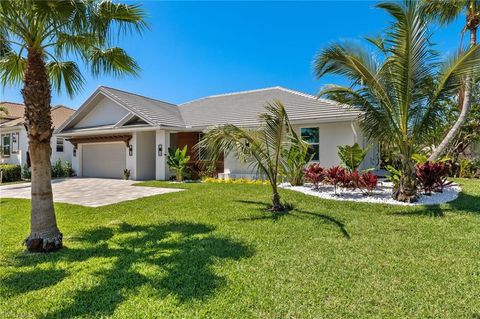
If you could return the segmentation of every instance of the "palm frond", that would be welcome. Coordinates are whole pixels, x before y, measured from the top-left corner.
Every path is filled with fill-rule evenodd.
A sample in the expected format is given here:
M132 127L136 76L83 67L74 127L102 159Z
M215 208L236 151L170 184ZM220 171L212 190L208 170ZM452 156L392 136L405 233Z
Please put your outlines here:
M15 54L12 50L3 56L0 60L0 82L2 86L13 85L18 85L22 83L23 79L24 72L26 67L26 59L19 55Z
M96 47L92 47L88 55L88 60L91 67L91 71L94 76L98 76L104 73L109 73L119 77L129 75L139 76L140 68L133 58L128 55L123 49L118 47L103 49Z
M223 154L227 155L233 152L238 159L252 167L261 175L267 177L272 186L276 186L279 174L286 161L285 152L293 142L292 134L294 134L285 109L283 105L280 101L276 100L271 103L266 103L265 108L266 112L259 116L262 124L261 128L255 130L238 127L234 125L227 125L211 128L204 136L196 147L206 149L208 154L212 156L211 161L217 161L219 154Z
M451 23L453 21L466 9L468 0L423 0L422 7L421 9L426 17L432 20L434 20L443 25Z
M59 93L63 87L69 96L73 97L76 93L80 92L83 87L85 83L84 78L81 73L76 63L72 61L68 61L62 62L52 61L47 64L47 68L49 76L53 86Z

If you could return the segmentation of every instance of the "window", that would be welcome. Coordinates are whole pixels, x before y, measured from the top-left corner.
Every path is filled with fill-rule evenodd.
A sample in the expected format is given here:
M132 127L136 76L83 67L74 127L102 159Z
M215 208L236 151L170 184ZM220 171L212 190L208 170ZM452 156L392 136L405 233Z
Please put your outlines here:
M12 132L11 139L11 153L19 153L19 133L17 132L13 133Z
M56 151L59 152L63 152L64 148L64 139L60 137L57 137L56 142Z
M309 144L309 156L312 156L312 161L319 161L319 128L301 128L301 138Z
M1 135L2 149L2 156L5 157L9 157L11 152L10 145L10 134L3 134Z
M205 147L201 146L199 146L198 149L198 160L203 161L204 161L208 160L208 156L207 156ZM203 138L204 134L205 133L199 133L198 136L198 141L199 141Z

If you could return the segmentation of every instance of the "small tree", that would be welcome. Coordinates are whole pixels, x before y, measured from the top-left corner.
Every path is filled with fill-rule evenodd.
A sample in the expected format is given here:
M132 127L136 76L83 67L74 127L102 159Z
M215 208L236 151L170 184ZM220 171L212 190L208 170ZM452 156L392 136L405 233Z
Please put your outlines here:
M185 145L181 151L179 148L175 149L176 150L169 149L169 153L167 159L167 164L168 164L170 168L174 170L176 175L176 180L179 182L183 181L183 179L185 175L185 171L187 167L187 165L190 160L190 156L187 155L187 145Z
M214 128L206 133L199 143L197 147L203 147L207 149L207 153L211 155L211 160L215 162L220 155L234 151L238 159L251 165L260 174L267 178L272 190L272 211L279 212L284 210L285 208L281 203L278 191L278 183L281 172L287 163L286 155L292 144L292 128L284 107L280 100L276 100L272 103L267 103L265 107L266 113L261 114L259 118L262 124L261 128L253 130L241 128L230 124Z

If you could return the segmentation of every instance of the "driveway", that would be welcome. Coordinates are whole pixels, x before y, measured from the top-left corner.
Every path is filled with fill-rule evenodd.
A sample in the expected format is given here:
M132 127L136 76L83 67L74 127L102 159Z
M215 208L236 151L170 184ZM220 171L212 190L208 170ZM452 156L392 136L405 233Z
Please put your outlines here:
M54 202L59 202L86 206L93 207L97 207L150 196L181 191L181 189L162 188L138 186L132 186L137 181L96 178L71 178L67 179L60 179L52 180ZM21 198L30 199L31 193L30 183L23 183L21 184L15 184L0 186L0 198Z

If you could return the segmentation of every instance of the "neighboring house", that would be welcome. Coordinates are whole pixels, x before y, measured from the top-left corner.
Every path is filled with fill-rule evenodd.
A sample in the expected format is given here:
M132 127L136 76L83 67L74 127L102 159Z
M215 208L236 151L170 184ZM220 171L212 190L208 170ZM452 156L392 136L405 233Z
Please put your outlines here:
M5 107L8 111L7 115L1 113L0 124L0 143L1 147L0 158L0 163L17 164L23 165L27 162L28 142L27 133L24 124L24 114L25 108L23 104L8 102L0 102L0 106ZM63 161L67 161L71 162L72 158L72 152L73 146L62 138L54 135L51 140L52 154L51 159L53 164L59 158ZM56 106L51 109L53 126L57 128L67 120L75 111L64 106Z
M171 174L166 163L166 158L169 148L188 146L192 161L201 161L196 151L192 153L192 149L204 132L210 127L229 123L239 126L255 128L259 126L258 115L265 112L264 105L276 99L280 100L285 106L292 124L299 134L310 143L315 153L313 160L324 166L338 165L340 161L337 152L337 146L356 142L365 147L367 143L358 125L359 112L333 102L288 89L277 87L211 96L177 105L111 88L101 86L94 92L69 120L56 130L56 135L64 137L74 145L72 164L78 176L121 178L125 169L129 169L133 180L168 179ZM218 164L217 171L226 173L231 177L256 177L251 168L238 161L233 154L229 154ZM364 168L378 166L378 152L373 147L363 164Z

